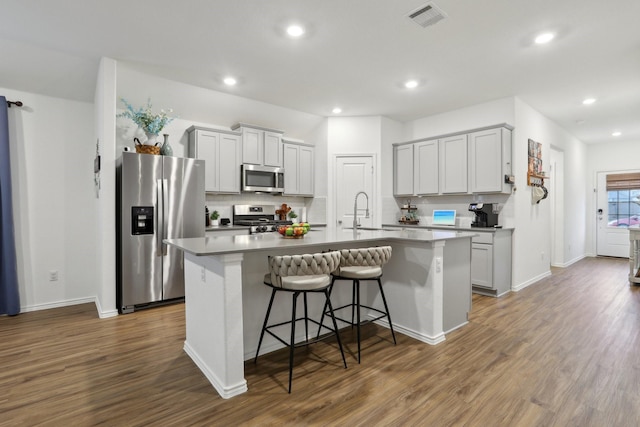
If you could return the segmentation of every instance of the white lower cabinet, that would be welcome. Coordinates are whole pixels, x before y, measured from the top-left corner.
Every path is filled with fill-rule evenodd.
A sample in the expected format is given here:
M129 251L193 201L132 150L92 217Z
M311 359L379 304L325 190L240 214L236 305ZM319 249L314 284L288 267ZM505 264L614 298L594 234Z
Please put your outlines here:
M189 137L189 157L205 160L205 191L217 193L240 193L240 169L241 159L240 134L236 132L230 132L193 126L187 130Z
M481 294L492 296L501 296L511 290L511 267L512 259L511 230L498 230L489 232L478 232L477 236L472 238L471 273L471 280L474 292Z

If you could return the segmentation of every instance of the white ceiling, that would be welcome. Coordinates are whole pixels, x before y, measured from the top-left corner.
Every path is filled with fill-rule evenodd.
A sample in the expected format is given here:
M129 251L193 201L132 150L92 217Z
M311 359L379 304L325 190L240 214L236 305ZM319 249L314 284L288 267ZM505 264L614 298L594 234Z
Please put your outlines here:
M449 18L425 29L406 18L407 14L427 2L422 0L136 0L0 0L0 87L92 102L98 62L102 55L123 61L138 69L172 79L321 116L329 116L334 105L342 106L344 115L381 115L404 121L508 96L517 96L586 143L640 139L640 0L613 0L606 2L591 0L434 0L435 4L446 12ZM283 27L294 20L308 27L306 36L295 41L283 35ZM548 45L533 45L532 38L543 30L557 33L556 39ZM229 73L239 78L238 86L226 88L220 80ZM422 85L411 91L401 86L407 78L418 79ZM589 107L580 103L588 95L599 100ZM620 130L624 135L614 139L612 130Z

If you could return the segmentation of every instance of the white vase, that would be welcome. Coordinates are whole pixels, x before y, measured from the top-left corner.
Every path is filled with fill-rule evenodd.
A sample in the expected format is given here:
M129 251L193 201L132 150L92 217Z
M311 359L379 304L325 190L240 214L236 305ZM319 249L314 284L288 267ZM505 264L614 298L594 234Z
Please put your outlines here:
M215 219L217 220L211 220L211 226L215 226L215 227L219 226L219 220Z
M157 139L158 135L153 133L145 132L147 137L147 139L144 144L145 145L149 145L153 146L157 145Z

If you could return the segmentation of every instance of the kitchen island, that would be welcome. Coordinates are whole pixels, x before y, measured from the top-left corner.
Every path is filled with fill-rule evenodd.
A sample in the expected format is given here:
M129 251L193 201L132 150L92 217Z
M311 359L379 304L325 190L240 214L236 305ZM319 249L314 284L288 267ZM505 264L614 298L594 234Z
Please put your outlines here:
M407 230L394 231L328 228L310 232L301 239L284 239L277 233L228 236L217 236L209 234L205 238L173 239L164 241L184 251L186 337L184 349L209 380L223 398L229 398L248 390L244 375L244 361L254 356L262 323L269 299L270 289L261 282L267 271L267 256L311 253L331 249L353 248L384 245L391 245L393 249L391 260L384 267L383 283L395 330L431 345L444 341L446 333L466 324L471 306L471 232ZM274 322L286 320L290 313L291 299L276 301L278 309L272 314ZM336 306L350 302L351 286L336 286L332 298ZM370 305L381 304L376 287L365 286L362 298ZM323 306L323 299L309 301L310 315L319 317ZM283 346L278 341L264 339L263 352L272 351ZM305 336L298 336L295 340L303 340Z

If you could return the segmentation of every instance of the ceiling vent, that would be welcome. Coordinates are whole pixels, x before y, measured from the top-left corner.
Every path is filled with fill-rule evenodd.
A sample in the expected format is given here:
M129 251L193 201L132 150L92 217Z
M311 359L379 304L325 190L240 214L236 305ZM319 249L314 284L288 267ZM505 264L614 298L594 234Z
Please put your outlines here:
M423 27L427 27L433 25L447 17L447 15L433 3L430 2L409 13L407 16L413 21L419 25Z

